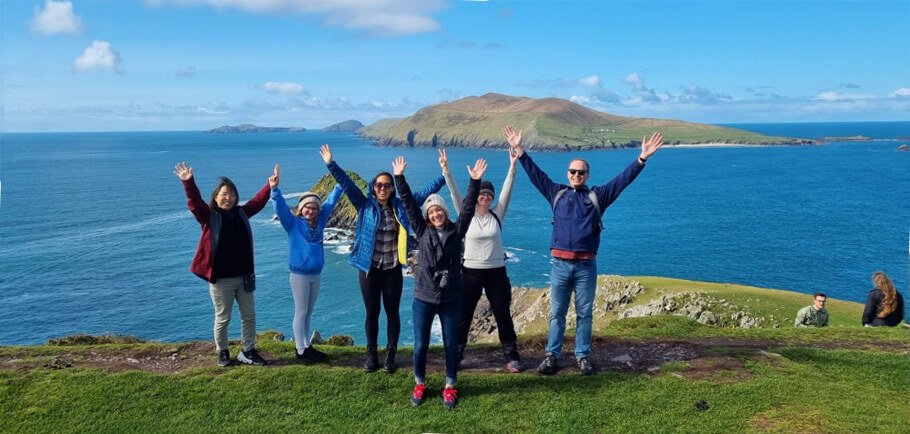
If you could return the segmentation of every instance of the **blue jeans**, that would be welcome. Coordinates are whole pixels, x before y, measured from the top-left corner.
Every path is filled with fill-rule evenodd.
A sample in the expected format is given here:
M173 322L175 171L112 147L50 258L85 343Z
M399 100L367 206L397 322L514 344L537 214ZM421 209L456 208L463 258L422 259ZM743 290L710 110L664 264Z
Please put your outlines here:
M551 307L549 319L548 341L546 351L559 358L561 353L566 326L566 317L572 292L575 291L575 306L577 321L575 340L575 354L577 359L587 357L590 353L592 330L593 305L596 290L597 268L595 259L574 261L552 258L551 276Z
M458 349L458 338L461 304L460 300L437 305L419 300L415 298L412 309L415 342L414 346L413 357L415 380L419 383L425 383L426 369L426 362L432 324L434 316L438 315L440 319L446 358L446 385L455 385L457 377Z

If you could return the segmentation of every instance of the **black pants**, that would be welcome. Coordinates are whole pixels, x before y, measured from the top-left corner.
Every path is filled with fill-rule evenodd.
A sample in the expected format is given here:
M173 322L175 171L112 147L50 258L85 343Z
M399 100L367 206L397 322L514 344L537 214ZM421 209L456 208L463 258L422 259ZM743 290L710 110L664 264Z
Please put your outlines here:
M371 267L369 274L359 271L359 281L364 304L366 308L365 331L368 346L377 346L379 323L379 317L381 306L385 309L387 324L387 341L389 347L397 347L401 328L399 309L402 294L403 280L401 266L400 265L388 270L379 270Z
M511 300L511 285L505 267L492 269L478 269L462 268L462 288L463 294L460 324L459 348L462 352L467 344L468 335L475 310L482 293L485 293L492 309L497 326L500 342L502 346L505 360L521 360L517 349L516 336L510 310Z

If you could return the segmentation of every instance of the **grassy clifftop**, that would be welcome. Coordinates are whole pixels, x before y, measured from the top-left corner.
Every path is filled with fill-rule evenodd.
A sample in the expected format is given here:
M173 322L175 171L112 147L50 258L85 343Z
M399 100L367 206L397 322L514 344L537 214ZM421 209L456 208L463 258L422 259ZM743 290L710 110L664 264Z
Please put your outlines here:
M471 345L465 369L459 375L459 405L455 411L444 410L438 395L443 382L441 348L430 352L429 397L422 407L412 408L407 400L413 385L408 348L401 350L402 369L392 375L360 371L363 348L319 346L329 354L328 364L304 365L295 363L292 343L260 339L260 350L276 363L262 368L243 366L216 368L210 342L10 347L0 347L0 407L4 432L253 431L276 432L896 432L906 432L910 364L910 329L858 327L858 304L832 300L832 326L827 329L797 329L783 325L744 329L709 326L687 317L613 318L596 329L593 354L601 371L591 378L578 375L572 360L571 336L567 338L559 374L549 378L532 373L504 374L497 345ZM658 298L679 293L706 293L727 300L756 316L786 316L808 303L809 295L749 287L649 277L626 278L642 285L644 293ZM529 332L519 339L526 367L539 363L546 337ZM654 299L640 295L639 304Z
M505 125L511 124L524 131L524 143L529 149L560 150L617 148L639 146L642 138L657 130L663 132L667 144L689 144L722 143L763 145L776 144L801 144L805 141L790 138L772 137L737 129L674 120L626 117L599 112L569 101L556 98L535 99L491 93L477 97L468 97L449 103L443 103L423 108L407 118L381 120L360 130L360 134L386 146L435 147L506 147L502 132Z

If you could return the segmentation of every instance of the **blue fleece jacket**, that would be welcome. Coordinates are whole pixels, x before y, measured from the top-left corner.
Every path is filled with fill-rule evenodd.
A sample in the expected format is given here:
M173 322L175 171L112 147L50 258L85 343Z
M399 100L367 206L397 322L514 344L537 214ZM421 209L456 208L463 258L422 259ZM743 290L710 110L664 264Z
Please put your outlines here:
M366 194L351 180L345 172L336 162L332 161L327 166L328 170L341 186L352 204L357 210L357 228L355 234L355 241L348 262L361 271L368 273L370 269L375 240L381 215L381 206L374 197L372 182L368 185ZM445 179L441 175L413 196L419 205L422 205L428 196L439 191L445 184ZM402 203L393 190L392 195L389 200L394 213L404 231L409 231L410 225ZM400 258L403 252L399 252Z
M276 213L282 226L288 234L289 240L289 268L292 273L303 275L317 275L321 273L324 263L323 237L325 226L336 204L342 193L342 188L337 185L323 203L317 219L316 227L311 227L304 218L294 216L278 188L271 191L271 195Z
M584 186L574 189L564 184L553 182L536 164L525 151L519 159L531 182L547 200L549 207L554 210L553 229L550 248L576 252L597 252L600 244L600 223L601 217L589 197L589 187ZM607 184L590 188L595 192L600 207L603 211L612 204L626 187L633 182L643 168L636 160ZM559 199L554 208L552 203L557 191L568 189Z

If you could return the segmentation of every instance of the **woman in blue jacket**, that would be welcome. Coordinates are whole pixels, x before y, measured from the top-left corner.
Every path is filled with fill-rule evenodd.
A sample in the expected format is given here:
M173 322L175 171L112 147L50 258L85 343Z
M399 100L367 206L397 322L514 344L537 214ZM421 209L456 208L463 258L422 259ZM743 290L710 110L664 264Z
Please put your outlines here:
M279 167L276 163L274 174L269 180L274 208L281 224L288 234L289 240L289 252L290 284L295 305L293 328L297 359L312 362L323 361L327 354L314 349L311 341L312 333L310 328L313 309L320 289L320 275L324 265L323 235L326 224L342 192L341 187L336 185L323 204L318 194L309 191L302 194L294 212L290 210L279 188Z
M399 311L403 282L401 266L406 265L408 220L401 201L396 195L392 175L387 172L381 172L372 179L365 194L333 159L330 147L323 144L320 152L329 171L344 191L358 213L354 244L348 262L359 270L359 283L366 310L365 331L367 346L367 356L363 366L365 372L375 372L379 367L377 348L379 315L381 307L385 309L387 324L387 342L384 370L392 374L397 368L395 358L400 331L400 320ZM444 178L439 176L421 191L413 195L418 204L422 204L428 196L439 191L445 183Z

